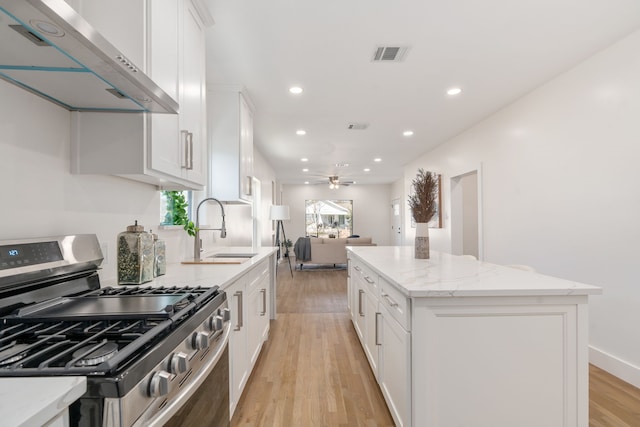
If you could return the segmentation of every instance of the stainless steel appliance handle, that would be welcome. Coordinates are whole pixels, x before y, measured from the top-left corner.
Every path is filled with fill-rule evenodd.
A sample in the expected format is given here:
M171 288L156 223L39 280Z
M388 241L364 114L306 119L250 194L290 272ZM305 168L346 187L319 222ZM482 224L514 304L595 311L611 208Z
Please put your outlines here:
M266 289L264 288L259 291L262 293L263 310L260 312L260 316L264 316L266 313L267 308L266 295Z
M364 290L360 289L359 291L358 308L359 315L364 318L364 314L362 308L362 297L364 293Z
M237 319L237 324L235 328L234 327L234 331L240 331L243 326L243 293L242 291L238 291L234 293L234 296L238 297L238 303L237 310L238 308Z

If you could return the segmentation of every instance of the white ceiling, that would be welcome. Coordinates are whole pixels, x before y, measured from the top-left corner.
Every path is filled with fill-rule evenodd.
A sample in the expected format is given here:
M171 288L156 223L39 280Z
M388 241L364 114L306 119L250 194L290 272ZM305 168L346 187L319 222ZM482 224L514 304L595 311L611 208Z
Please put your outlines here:
M538 86L640 27L640 0L477 0L210 0L210 7L216 23L209 31L207 42L208 84L240 85L245 87L254 105L254 144L272 166L283 183L326 182L323 176L334 175L361 183L389 183L401 177L406 163L492 114ZM409 46L403 62L373 63L372 58L377 46ZM444 91L453 86L460 86L464 92L456 97L447 96ZM351 122L368 123L367 130L347 130ZM305 91L296 97L287 91L291 85L300 85ZM409 139L401 134L408 128L416 133ZM297 128L306 130L306 136L295 135ZM351 166L338 168L334 164L344 162Z

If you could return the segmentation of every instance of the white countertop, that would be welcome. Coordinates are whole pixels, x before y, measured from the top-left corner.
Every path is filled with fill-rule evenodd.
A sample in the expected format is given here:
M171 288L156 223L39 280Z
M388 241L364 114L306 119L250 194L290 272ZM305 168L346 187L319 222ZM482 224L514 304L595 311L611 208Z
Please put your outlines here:
M19 426L30 427L43 425L62 412L86 391L86 377L74 377L4 378L0 379L0 424L4 426Z
M435 251L430 251L430 259L415 259L413 246L350 246L349 249L383 277L394 284L409 297L452 297L475 296L540 296L601 294L601 288L580 283L475 260Z
M250 247L219 247L208 253L203 254L203 258L215 253L257 253L257 255L240 264L188 264L176 263L168 264L166 270L166 274L161 276L156 277L153 281L141 284L140 286L150 286L154 287L165 286L195 286L199 285L208 287L217 286L223 289L245 273L250 268L256 265L277 251L277 247L265 247L254 249ZM116 279L102 281L100 286L118 286ZM136 285L125 285L128 286L138 286Z

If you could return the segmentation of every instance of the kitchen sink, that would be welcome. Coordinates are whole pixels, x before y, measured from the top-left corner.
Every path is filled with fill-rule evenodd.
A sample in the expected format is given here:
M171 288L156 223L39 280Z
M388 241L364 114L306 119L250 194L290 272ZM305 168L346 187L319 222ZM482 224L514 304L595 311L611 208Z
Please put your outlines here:
M226 253L217 253L210 256L212 258L251 258L257 255L257 253L228 253L224 252Z
M239 253L224 252L220 253L217 253L206 257L202 257L199 261L191 260L183 261L182 264L240 264L247 261L251 258L257 255L257 253Z

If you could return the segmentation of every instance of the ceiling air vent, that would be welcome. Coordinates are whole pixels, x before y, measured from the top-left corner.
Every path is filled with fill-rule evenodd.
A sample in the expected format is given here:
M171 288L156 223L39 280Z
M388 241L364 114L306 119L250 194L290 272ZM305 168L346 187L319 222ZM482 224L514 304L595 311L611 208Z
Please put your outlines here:
M348 129L351 130L363 130L367 128L369 124L365 123L349 123L348 125Z
M373 62L396 62L401 61L404 57L408 47L395 47L389 46L385 47L383 46L381 47L377 47L373 57Z

